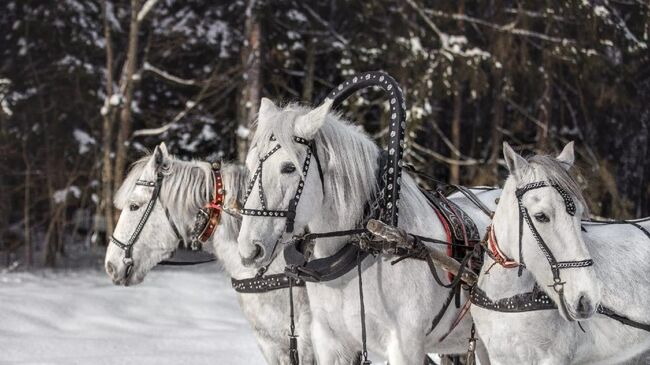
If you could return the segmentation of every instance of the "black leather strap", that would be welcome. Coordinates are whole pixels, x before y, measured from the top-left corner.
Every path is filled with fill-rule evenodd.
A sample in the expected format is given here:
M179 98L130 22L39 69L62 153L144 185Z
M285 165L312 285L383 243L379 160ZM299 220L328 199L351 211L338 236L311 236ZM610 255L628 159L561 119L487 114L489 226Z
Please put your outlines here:
M344 275L353 269L357 264L357 257L362 262L370 253L359 249L359 247L351 243L347 244L334 254L330 256L309 261L305 258L305 254L302 251L300 241L297 240L286 246L284 250L285 260L287 264L285 271L286 275L309 282L324 282L336 279Z
M553 309L557 309L557 307L550 297L536 285L532 291L518 294L505 298L494 300L488 297L486 293L476 285L471 289L470 299L471 303L479 307L495 311L514 313L532 311Z
M232 288L239 293L263 293L276 290L289 288L291 286L305 286L305 282L299 278L293 278L288 276L283 273L274 274L242 279L237 279L231 278Z

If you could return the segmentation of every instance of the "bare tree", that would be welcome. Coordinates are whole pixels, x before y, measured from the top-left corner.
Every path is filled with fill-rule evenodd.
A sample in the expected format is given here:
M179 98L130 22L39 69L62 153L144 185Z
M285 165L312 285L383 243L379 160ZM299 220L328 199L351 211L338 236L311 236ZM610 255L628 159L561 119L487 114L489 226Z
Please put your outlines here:
M261 39L260 24L257 12L257 0L248 0L247 8L245 13L246 19L245 23L246 43L242 50L241 56L242 62L245 68L244 73L244 82L240 98L238 118L237 143L237 153L239 161L244 161L249 147L249 137L251 124L258 112L261 89Z

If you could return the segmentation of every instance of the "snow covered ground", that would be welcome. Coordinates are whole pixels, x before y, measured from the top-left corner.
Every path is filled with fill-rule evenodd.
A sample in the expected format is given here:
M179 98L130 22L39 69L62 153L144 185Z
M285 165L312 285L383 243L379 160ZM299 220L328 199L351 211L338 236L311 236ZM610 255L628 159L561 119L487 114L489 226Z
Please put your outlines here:
M86 269L79 271L41 271L34 273L0 273L0 364L229 364L263 364L264 362L247 322L243 317L227 277L213 264L199 267L155 268L141 285L126 288L114 286L103 271Z

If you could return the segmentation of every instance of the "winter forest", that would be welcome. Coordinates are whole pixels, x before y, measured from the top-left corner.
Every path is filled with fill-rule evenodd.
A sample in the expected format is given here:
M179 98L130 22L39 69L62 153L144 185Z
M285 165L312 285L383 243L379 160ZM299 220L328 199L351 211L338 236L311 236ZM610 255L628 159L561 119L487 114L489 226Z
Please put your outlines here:
M3 1L0 13L0 254L3 267L74 266L77 260L100 259L117 216L111 200L131 164L164 140L172 153L187 159L241 160L245 155L262 95L280 103L297 102L316 105L332 87L356 72L381 69L395 76L406 93L408 115L407 162L441 180L468 185L498 185L505 175L500 147L505 140L526 152L555 153L569 140L576 141L580 177L594 215L612 218L629 218L650 215L650 110L648 100L650 96L650 6L642 0L560 1L344 1L178 1L170 0L62 1ZM340 109L360 122L362 128L382 143L387 132L387 102L368 91Z
M104 364L257 364L270 361L260 336L271 321L274 336L289 330L286 291L275 291L277 302L259 300L261 310L250 309L259 296L237 297L228 264L170 268L158 266L139 289L119 287L135 285L131 252L116 243L124 275L104 260L116 240L109 241L121 215L113 202L133 163L156 150L162 170L162 141L181 166L191 160L244 162L251 145L263 96L282 106L294 103L317 107L333 88L359 72L383 71L393 76L404 92L406 112L405 163L441 182L469 186L501 187L513 166L502 152L506 141L524 156L535 154L557 156L567 143L575 140L576 190L583 189L591 218L619 220L650 216L650 3L646 0L489 0L485 1L383 0L211 0L1 0L0 5L0 363ZM356 93L335 110L384 147L395 134L391 102L378 88ZM354 291L354 322L359 316L365 327L361 253L355 253L360 291ZM293 290L300 294L295 308L307 308L301 325L314 309L305 288L291 289L291 330L293 335ZM236 236L232 240L235 267L247 265ZM556 284L551 284L566 305L558 270L549 259ZM523 204L519 195L519 258L522 263ZM312 151L309 146L296 194L299 199ZM268 290L294 288L283 261L277 275L289 285ZM211 205L231 192L216 183ZM576 301L584 313L595 308L584 294ZM463 283L457 279L449 292L459 303ZM158 198L163 173L159 172L150 204ZM576 208L555 184L564 201L563 214ZM207 254L178 250L181 257L206 258ZM562 262L582 269L597 260ZM165 227L180 236L166 209ZM141 260L154 266L164 258L152 255ZM246 211L222 209L234 220ZM164 245L153 238L141 252ZM270 267L271 262L249 276L256 279ZM384 335L369 324L369 338ZM459 268L473 266L469 252ZM206 175L222 183L207 163ZM391 359L373 349L371 359ZM260 182L261 212L267 212ZM430 181L418 180L424 187L435 188ZM581 217L574 217L580 238ZM357 294L361 299L361 312L356 312ZM416 288L406 279L402 289ZM141 215L148 220L152 204ZM321 170L322 196L326 187ZM310 333L299 333L309 343ZM362 134L346 125L350 134ZM266 319L255 324L256 315Z

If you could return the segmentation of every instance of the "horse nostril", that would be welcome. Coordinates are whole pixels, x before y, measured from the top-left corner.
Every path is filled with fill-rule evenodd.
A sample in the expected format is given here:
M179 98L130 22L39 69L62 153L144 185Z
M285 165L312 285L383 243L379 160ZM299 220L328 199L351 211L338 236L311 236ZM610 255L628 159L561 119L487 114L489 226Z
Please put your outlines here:
M106 271L111 277L114 274L115 270L115 269L114 265L110 262L109 261L106 265Z
M591 313L592 307L590 300L583 295L581 295L579 299L578 304L576 309L578 313L583 314Z
M255 259L256 258L260 255L262 251L262 247L260 245L256 244L255 245L255 249L251 256L251 259Z

